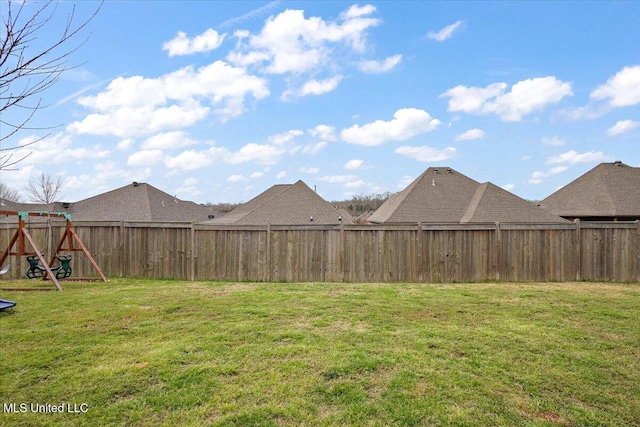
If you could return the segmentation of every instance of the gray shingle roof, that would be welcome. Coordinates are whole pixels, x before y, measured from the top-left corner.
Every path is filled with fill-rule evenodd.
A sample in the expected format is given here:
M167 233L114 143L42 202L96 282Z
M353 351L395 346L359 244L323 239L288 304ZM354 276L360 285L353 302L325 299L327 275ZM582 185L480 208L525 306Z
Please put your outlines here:
M625 217L640 218L640 168L629 166L621 162L613 163L602 163L592 169L549 196L541 202L540 206L557 215L570 218L583 217L609 217L616 218Z
M324 225L345 223L349 224L352 220L350 216L345 217L345 212L339 212L335 208L307 186L303 181L298 181L294 184L275 185L244 204L239 206L222 217L204 222L211 224L261 225L307 225L319 224Z
M148 184L135 182L126 186L71 204L70 209L74 220L115 220L138 221L200 221L208 219L209 215L214 214L212 208L189 201L183 201Z
M393 195L374 213L368 218L368 222L381 223L462 223L485 222L547 223L566 222L561 218L552 214L521 198L490 183L481 184L448 167L430 167L405 189Z
M214 213L212 208L189 201L183 201L146 183L133 183L126 186L113 190L73 203L56 202L48 205L28 204L5 202L8 206L1 208L5 210L30 211L34 212L42 211L63 212L71 214L73 220L110 221L154 221L159 222L166 221L197 222L205 220ZM38 217L31 217L31 221L36 221Z

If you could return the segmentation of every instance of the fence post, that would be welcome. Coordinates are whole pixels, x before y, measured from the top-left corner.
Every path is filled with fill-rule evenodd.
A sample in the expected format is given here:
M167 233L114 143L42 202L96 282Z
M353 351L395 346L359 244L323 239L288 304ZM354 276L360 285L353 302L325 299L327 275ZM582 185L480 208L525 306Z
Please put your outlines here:
M265 256L266 260L266 282L272 282L272 257L271 252L272 254L271 247L271 224L267 224L266 234L266 252Z
M495 249L494 247L495 253L495 275L496 281L500 281L502 260L502 253L501 234L500 223L495 221Z
M637 264L636 269L637 273L636 282L640 282L640 220L635 220L636 226L636 246Z
M125 251L128 246L125 241L125 233L124 220L120 220L120 246L119 250L120 254L119 271L119 277L125 277L125 264L128 260L127 255Z
M344 226L344 223L340 223L340 229L339 252L340 274L340 282L343 283L345 278L345 262L344 258L345 252Z
M581 226L580 219L576 218L574 221L575 225L575 239L576 261L576 281L581 281L582 258L581 241Z
M424 269L425 271L423 260L424 260L423 253L423 242L422 223L418 222L417 230L418 236L417 234L418 258L417 262L419 271L418 278L418 282L423 283L424 281Z
M192 220L190 230L190 242L189 261L190 268L189 277L189 281L195 281L195 260L196 256L195 253L196 249L195 236L195 222Z

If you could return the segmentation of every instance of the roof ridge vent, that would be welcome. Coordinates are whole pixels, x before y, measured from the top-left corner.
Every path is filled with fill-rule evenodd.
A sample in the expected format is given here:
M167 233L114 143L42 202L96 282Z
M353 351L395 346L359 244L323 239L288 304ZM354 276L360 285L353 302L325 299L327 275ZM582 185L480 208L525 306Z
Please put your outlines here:
M616 160L614 163L614 165L619 166L617 167L621 167L622 166L622 162L620 160Z

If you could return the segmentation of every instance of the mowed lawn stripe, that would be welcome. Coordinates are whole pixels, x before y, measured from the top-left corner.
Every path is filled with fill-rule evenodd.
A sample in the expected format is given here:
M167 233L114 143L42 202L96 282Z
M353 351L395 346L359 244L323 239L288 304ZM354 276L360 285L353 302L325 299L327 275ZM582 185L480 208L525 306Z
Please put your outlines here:
M638 284L584 283L383 284L231 283L113 279L108 283L65 283L65 292L2 292L2 298L18 301L16 309L0 312L0 406L0 425L32 426L159 425L258 425L262 426L333 425L532 425L634 425L640 418L640 309ZM86 413L61 413L7 412L8 404L86 405ZM3 281L3 288L27 286L21 281Z

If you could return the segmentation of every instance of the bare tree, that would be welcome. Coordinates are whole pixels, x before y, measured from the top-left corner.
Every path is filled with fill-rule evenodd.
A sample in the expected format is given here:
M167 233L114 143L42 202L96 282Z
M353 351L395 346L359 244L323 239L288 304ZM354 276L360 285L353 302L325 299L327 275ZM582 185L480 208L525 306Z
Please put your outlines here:
M42 172L37 179L31 178L28 183L25 189L29 195L32 202L44 204L49 204L56 201L61 194L59 194L62 187L62 181L60 176L56 177L55 179L51 176Z
M75 4L67 17L66 23L56 37L51 29L58 7L58 1L33 2L5 0L0 8L2 19L2 32L0 36L0 128L4 129L0 134L0 169L11 169L27 156L13 158L14 150L21 147L15 144L2 148L1 143L7 140L23 129L31 129L28 124L37 111L45 107L42 102L41 94L55 84L59 79L62 73L74 67L68 64L69 56L86 42L87 38L78 40L81 33L100 10L102 2L89 18L78 23L75 14ZM7 111L12 111L13 118L7 118ZM32 144L47 136L46 135L30 143Z
M21 203L23 199L21 194L16 190L7 186L6 184L0 182L0 201L6 200Z

